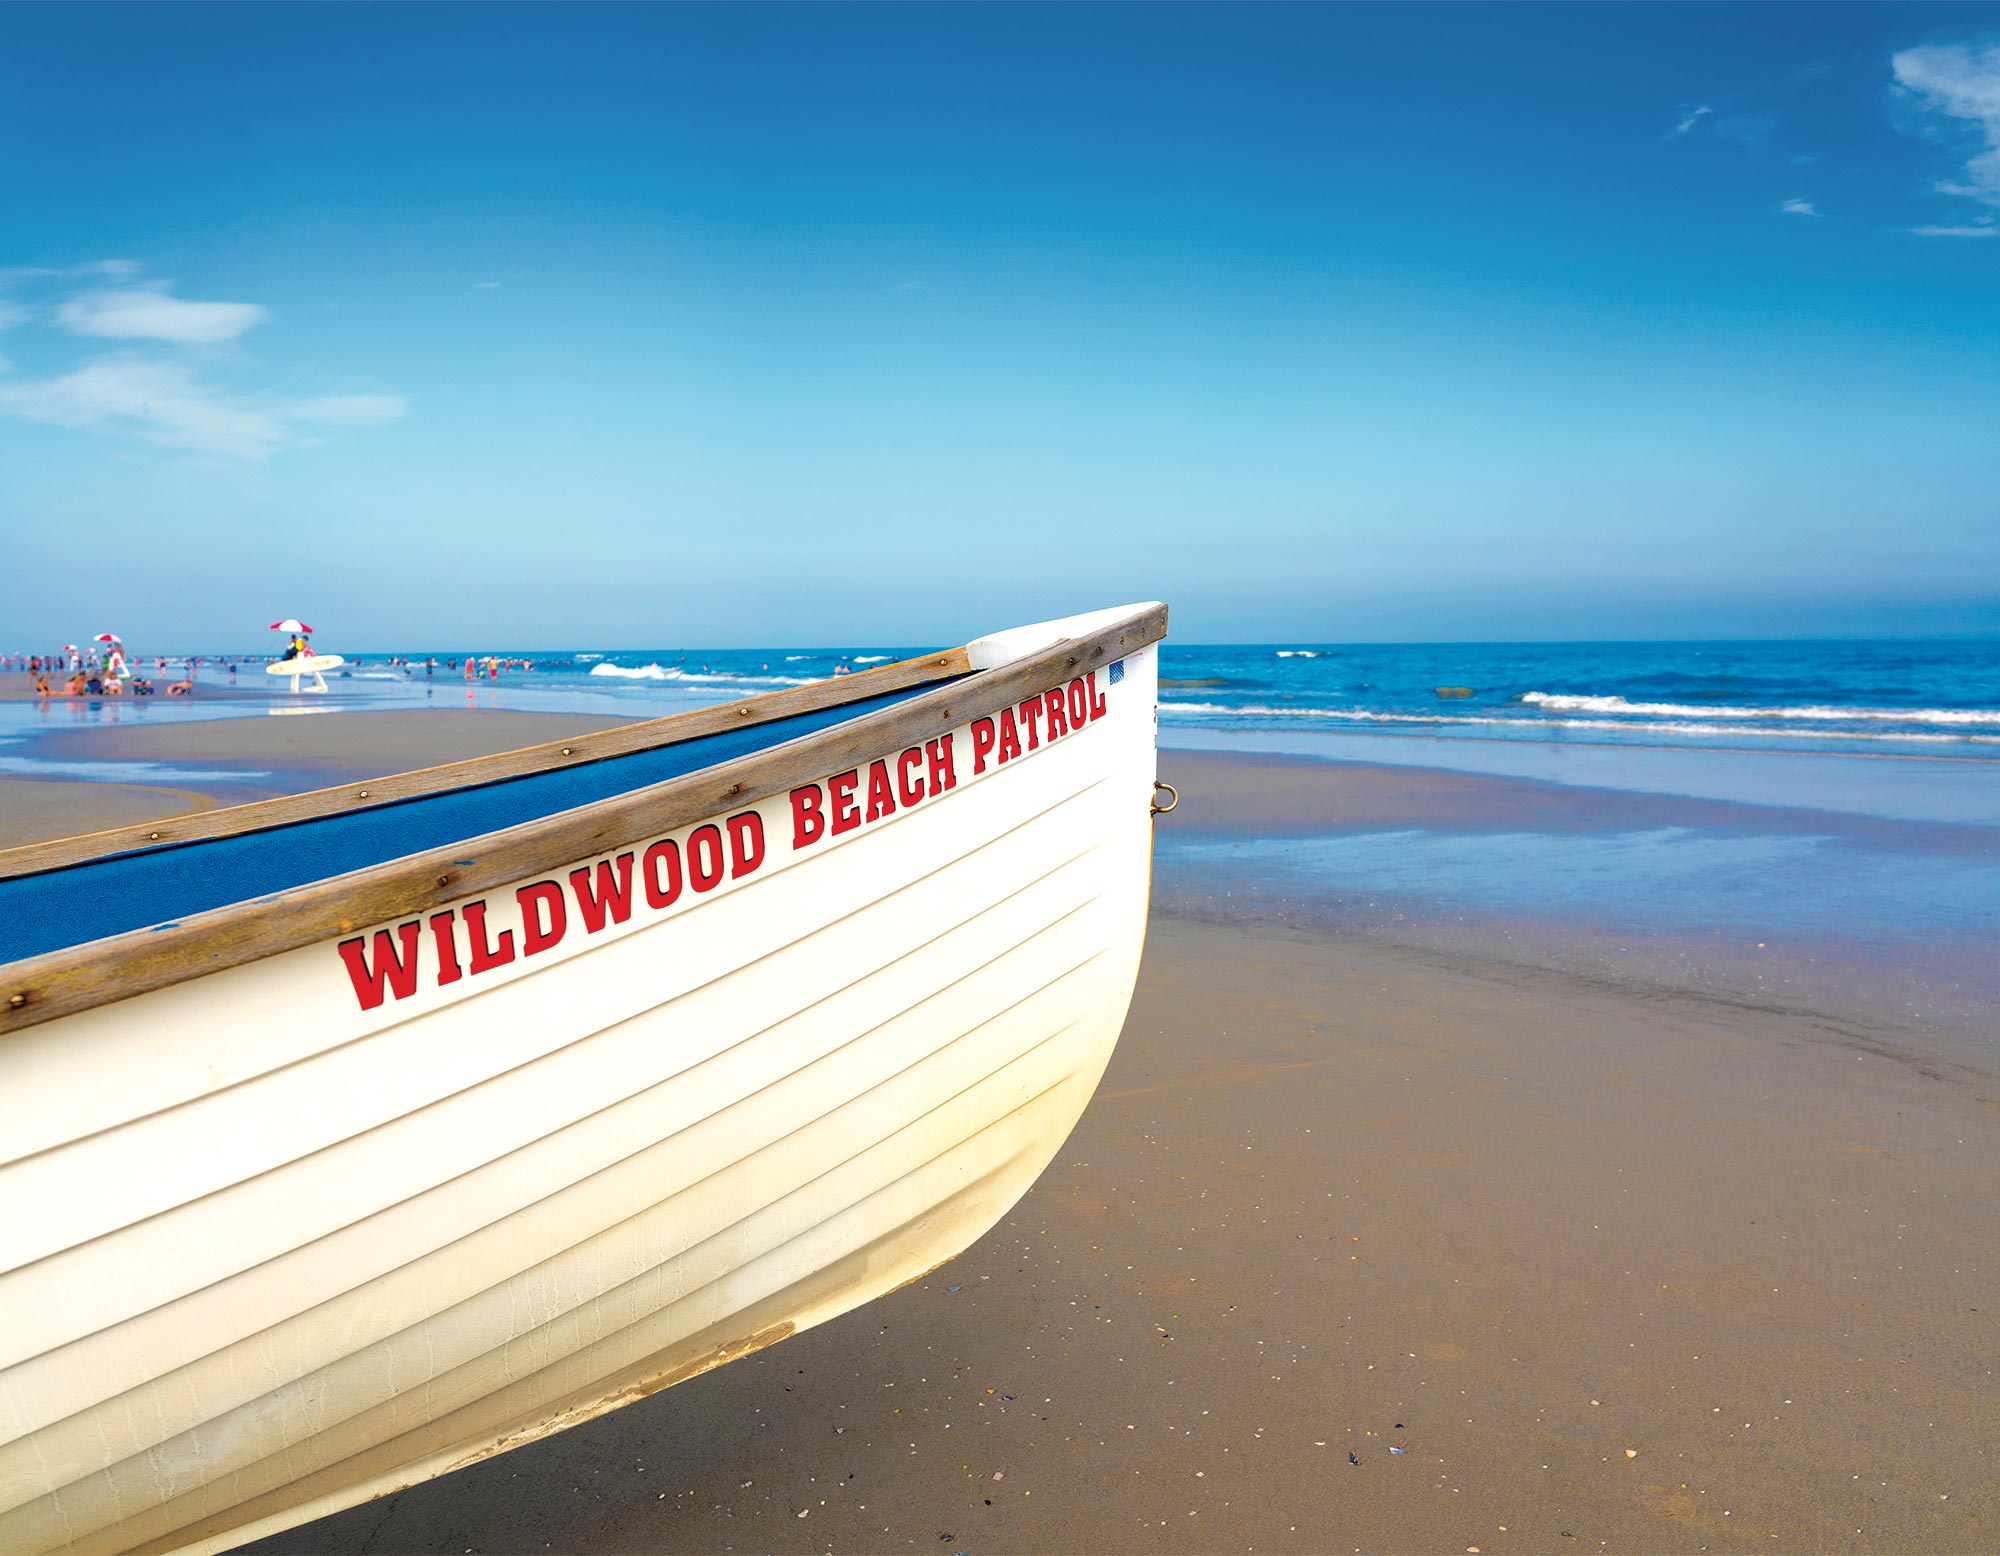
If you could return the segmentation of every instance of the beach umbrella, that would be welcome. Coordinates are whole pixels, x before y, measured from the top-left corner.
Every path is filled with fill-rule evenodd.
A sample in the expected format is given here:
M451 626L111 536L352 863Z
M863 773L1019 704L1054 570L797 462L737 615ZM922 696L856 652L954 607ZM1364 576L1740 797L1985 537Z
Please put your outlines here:
M314 629L297 619L288 617L270 624L270 630L311 634Z
M78 645L72 643L63 645L64 651L74 653L79 651Z
M117 634L109 632L97 634L92 641L110 643L119 643L122 647L122 640Z

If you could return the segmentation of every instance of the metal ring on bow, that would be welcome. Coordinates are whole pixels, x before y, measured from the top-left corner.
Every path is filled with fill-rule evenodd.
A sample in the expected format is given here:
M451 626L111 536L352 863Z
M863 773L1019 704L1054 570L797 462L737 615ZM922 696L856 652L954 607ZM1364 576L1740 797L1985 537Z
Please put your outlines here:
M1179 797L1177 789L1172 785L1161 780L1154 780L1155 799L1150 808L1150 814L1154 816L1169 813L1177 807ZM1164 790L1167 797L1166 804L1158 803L1158 793Z

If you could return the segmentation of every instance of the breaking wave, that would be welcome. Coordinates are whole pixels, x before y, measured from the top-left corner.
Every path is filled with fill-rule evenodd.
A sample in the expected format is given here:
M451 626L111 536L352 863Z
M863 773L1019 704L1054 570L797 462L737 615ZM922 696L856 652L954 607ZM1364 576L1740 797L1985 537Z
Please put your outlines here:
M887 654L867 655L855 656L853 663L859 664L885 662L890 660L892 656Z
M777 686L810 684L810 678L686 671L677 667L665 667L656 663L640 666L622 666L601 662L591 668L590 676L622 679L700 684L750 686Z
M1323 656L1322 651L1293 649L1294 650L1276 650L1275 657L1282 658L1298 658L1315 659Z
M1535 691L1522 695L1521 702L1553 711L1569 711L1605 714L1737 720L1862 721L1938 725L2000 726L2000 709L1941 709L1933 708L1893 709L1816 705L1761 708L1729 705L1697 705L1662 702L1632 702L1620 696L1553 694Z
M1968 733L1873 731L1847 731L1824 729L1757 729L1738 724L1707 723L1696 720L1659 720L1513 717L1493 715L1415 714L1371 710L1235 705L1161 700L1161 710L1170 714L1271 719L1300 719L1379 724L1433 726L1487 726L1518 730L1595 730L1740 737L1753 734L1785 739L2000 744L2000 736Z

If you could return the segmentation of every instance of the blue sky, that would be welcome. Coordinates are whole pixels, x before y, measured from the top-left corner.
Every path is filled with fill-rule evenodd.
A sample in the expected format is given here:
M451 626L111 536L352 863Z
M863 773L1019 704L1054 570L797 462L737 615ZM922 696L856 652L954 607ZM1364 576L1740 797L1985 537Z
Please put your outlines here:
M707 645L952 640L1017 620L1150 596L1170 600L1183 641L1921 634L2000 631L2000 6L1376 7L1345 8L0 7L0 489L0 651L114 627L144 649L227 647L288 612L346 644Z

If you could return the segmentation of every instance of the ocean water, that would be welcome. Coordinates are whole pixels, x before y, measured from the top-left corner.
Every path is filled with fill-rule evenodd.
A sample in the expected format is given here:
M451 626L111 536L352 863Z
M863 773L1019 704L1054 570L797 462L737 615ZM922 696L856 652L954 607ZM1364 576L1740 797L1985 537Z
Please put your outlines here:
M1958 762L2000 762L2000 640L1942 641L1339 645L1163 645L1160 713L1162 743L1305 751L1547 777L1581 766L1597 748L1948 758ZM243 656L234 682L213 658L197 672L197 697L0 704L0 742L69 725L421 705L645 716L729 701L928 651L929 645L875 645L840 648L492 650L529 666L468 680L447 651L350 652L324 697L228 698L205 694L209 688L274 690L260 657Z
M1162 723L1222 730L1322 729L1449 738L1764 750L1884 751L2000 759L2000 641L1370 645L1280 645L1166 649L1163 659Z
M1163 645L1161 723L1166 729L1374 734L1442 739L1776 751L1820 751L2000 759L2000 640L1639 643ZM340 706L362 701L391 705L474 693L476 704L582 712L670 711L746 696L924 652L930 644L812 649L582 648L558 652L492 649L534 667L470 681L444 665L457 651L403 650L401 658L441 660L435 673L392 665L390 651L367 652L330 679L331 696ZM262 680L260 659L243 659L239 684ZM201 671L200 683L223 679L211 664Z

